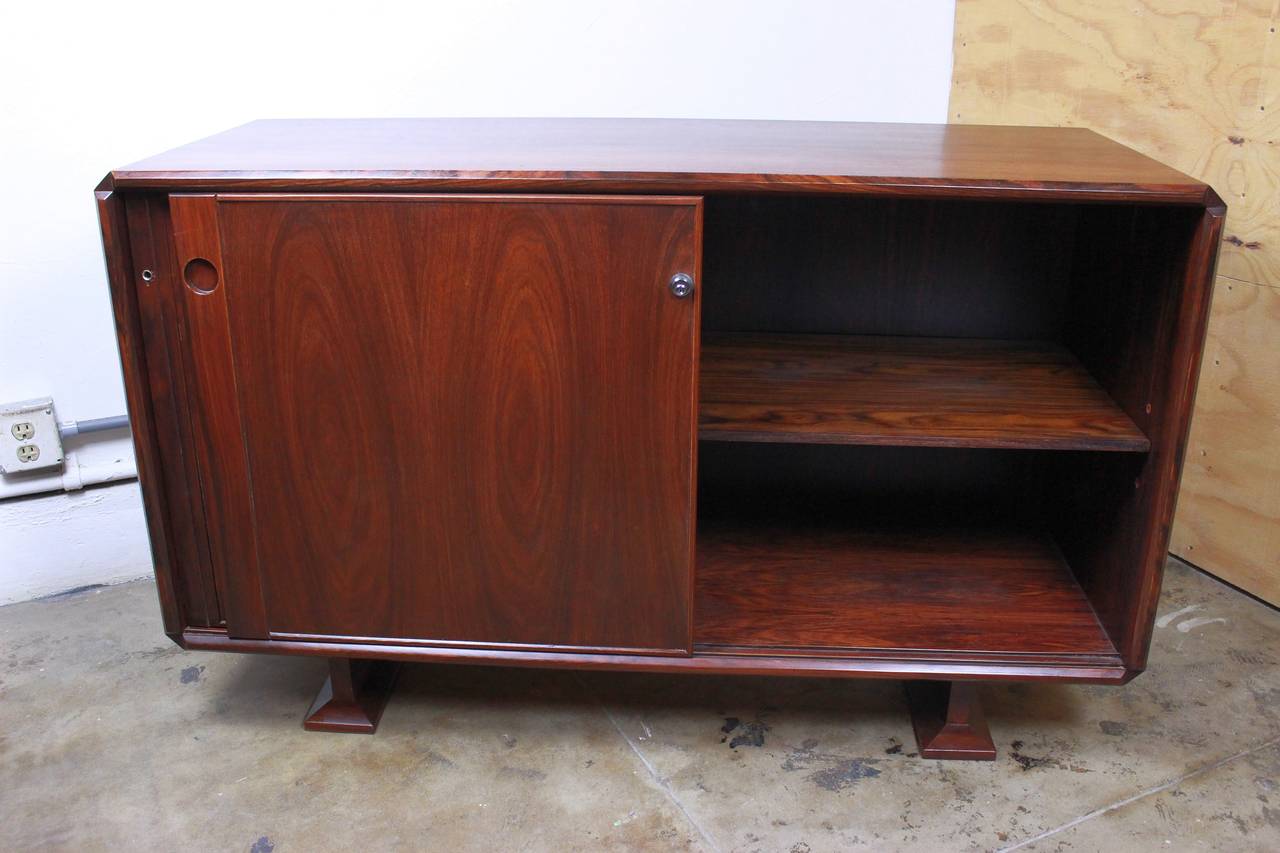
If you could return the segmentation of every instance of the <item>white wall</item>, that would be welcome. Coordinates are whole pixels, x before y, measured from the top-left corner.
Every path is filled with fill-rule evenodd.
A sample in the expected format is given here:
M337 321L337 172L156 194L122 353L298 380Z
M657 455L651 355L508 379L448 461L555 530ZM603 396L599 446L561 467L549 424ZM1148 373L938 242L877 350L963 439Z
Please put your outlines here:
M953 0L900 0L896 3L805 0L589 0L407 2L403 3L233 2L191 4L166 2L7 5L0 40L0 158L6 171L0 214L0 402L52 393L62 420L122 414L124 407L91 191L109 169L254 118L348 116L638 116L945 122L951 60ZM112 498L59 495L0 501L0 603L146 573L150 568L135 486L102 487ZM87 449L104 457L129 452L126 438L115 438ZM100 556L86 542L104 541Z

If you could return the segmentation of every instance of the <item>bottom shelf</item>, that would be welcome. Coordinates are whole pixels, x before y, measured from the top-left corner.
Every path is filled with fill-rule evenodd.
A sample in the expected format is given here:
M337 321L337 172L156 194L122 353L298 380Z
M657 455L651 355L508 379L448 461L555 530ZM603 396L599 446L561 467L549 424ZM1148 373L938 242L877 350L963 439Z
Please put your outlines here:
M697 554L694 641L698 649L732 648L733 652L778 651L834 655L874 650L1113 656L1117 653L1091 606L1051 539L1033 530L956 528L918 530L892 526L855 530L821 527L759 526L737 520L700 523Z

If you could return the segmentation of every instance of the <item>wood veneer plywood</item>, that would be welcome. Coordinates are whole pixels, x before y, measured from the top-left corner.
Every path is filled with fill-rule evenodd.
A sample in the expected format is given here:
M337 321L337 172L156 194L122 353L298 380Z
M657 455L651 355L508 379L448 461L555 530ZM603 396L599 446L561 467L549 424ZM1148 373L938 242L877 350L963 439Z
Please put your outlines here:
M1280 601L1280 429L1280 350L1276 346L1276 331L1280 329L1280 292L1273 288L1220 278L1203 362L1197 408L1190 437L1178 518L1171 545L1172 552L1197 565L1230 567L1221 573L1230 581L1272 602Z
M1280 47L1276 31L1280 10L1271 0L1144 0L1128 3L1009 0L958 0L950 119L956 123L1077 126L1091 128L1210 183L1228 205L1212 312L1207 351L1231 354L1223 365L1206 356L1199 389L1195 423L1173 536L1174 552L1272 602L1280 602L1280 499L1275 496L1276 462L1264 458L1280 427L1280 392L1272 343L1280 334L1280 315L1268 308L1278 294L1258 291L1246 299L1241 283L1280 288L1280 217L1273 199L1280 180Z

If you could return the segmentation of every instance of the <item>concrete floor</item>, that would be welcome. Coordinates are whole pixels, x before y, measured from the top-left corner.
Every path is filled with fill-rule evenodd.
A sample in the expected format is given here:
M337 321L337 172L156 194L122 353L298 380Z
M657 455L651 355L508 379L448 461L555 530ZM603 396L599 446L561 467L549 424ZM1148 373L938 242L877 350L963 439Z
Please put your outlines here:
M719 850L804 852L837 850L1280 850L1280 614L1174 561L1168 573L1149 672L1124 688L1013 685L984 687L989 721L1001 754L995 763L934 762L918 759L900 685L896 682L668 677L418 665L406 669L376 737L304 733L299 720L323 678L323 661L181 652L162 635L153 584L141 582L0 608L0 850L248 850L254 853L338 850Z

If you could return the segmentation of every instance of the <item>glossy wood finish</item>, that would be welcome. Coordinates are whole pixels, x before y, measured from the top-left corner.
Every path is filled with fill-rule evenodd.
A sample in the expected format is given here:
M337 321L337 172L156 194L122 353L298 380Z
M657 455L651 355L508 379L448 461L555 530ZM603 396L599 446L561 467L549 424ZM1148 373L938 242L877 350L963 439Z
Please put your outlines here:
M951 107L952 121L1091 126L1136 149L1195 170L1195 176L1218 188L1232 206L1225 223L1202 370L1170 546L1174 554L1280 607L1280 430L1280 207L1274 202L1280 185L1280 145L1276 144L1274 94L1280 75L1274 45L1279 10L1271 4L1188 5L1162 0L1133 5L1055 0L977 1L957 7ZM1178 109L1152 92L1177 92ZM1055 73L1045 73L1044 57L1054 56ZM1142 85L1134 85L1132 68L1143 68Z
M1081 130L613 120L259 122L120 171L99 190L110 276L167 628L186 648L367 659L699 673L1124 683L1144 668L1199 356L1222 207L1204 185ZM953 687L920 739L930 752L977 738L971 693ZM333 693L355 714L357 678L341 668ZM556 196L414 194L439 190L553 190ZM694 298L678 300L665 287L674 271L694 274Z
M1150 442L1067 350L1057 344L973 339L723 333L704 336L700 372L699 435L704 440L1079 450L1146 451Z
M227 196L197 200L174 196L175 220L181 205L216 204L224 283L234 347L234 376L201 377L201 391L226 409L243 411L245 462L220 449L213 463L252 472L252 488L236 506L253 517L237 529L254 531L270 636L561 646L689 652L697 299L676 299L666 287L672 273L698 273L699 202L695 199L643 198ZM211 257L216 247L180 247L179 256Z
M706 331L994 338L1008 340L1060 340L1066 319L1075 232L1084 207L1061 200L1055 204L944 199L733 194L706 198L704 325Z
M304 718L304 729L311 731L374 734L390 696L401 667L400 663L384 661L358 660L337 657L329 659L329 674Z
M134 288L133 265L133 237L127 218L125 199L113 189L109 180L105 180L94 190L104 251L105 268L109 285L139 478L144 484L143 505L149 536L164 629L168 636L178 642L185 627L190 623L178 589L187 568L175 550L169 511L169 500L183 497L169 494L163 479L165 463L158 440L155 410L149 390L152 367L144 345L139 292Z
M856 657L816 657L800 655L743 655L731 650L701 652L688 656L674 656L635 651L620 653L548 650L544 648L512 649L445 647L413 642L372 644L361 641L325 640L249 640L232 638L222 629L189 629L179 637L183 648L195 650L327 657L358 655L362 658L405 662L571 669L587 671L606 670L677 674L764 676L949 679L993 681L1049 681L1107 684L1122 684L1134 676L1115 658L1095 658L1083 656L1043 656L923 653L894 651L867 652Z
M695 616L695 647L731 647L740 653L769 653L783 648L818 655L854 654L867 649L1108 656L1116 653L1090 604L1050 539L1033 531L997 526L986 529L973 525L953 528L871 524L855 515L818 525L791 518L776 526L708 519L699 530Z
M1205 185L1090 131L1080 129L859 123L644 119L357 119L257 121L112 172L116 185L123 188L295 190L436 190L694 192L760 191L866 193L905 195L1141 201L1199 204L1204 202Z
M247 379L236 374L229 316L230 288L221 249L217 203L212 195L169 197L176 262L166 284L184 305L190 356L188 368L190 414L193 431L194 455L200 474L210 558L223 600L222 616L234 636L263 639L269 634L260 566L259 535L268 532L258 525L254 510L246 438L255 425L242 410L239 384ZM207 287L193 286L186 268L196 263L209 265L216 273Z
M908 682L907 690L913 725L920 756L925 759L964 760L995 760L997 753L977 693L977 686L970 682L918 682Z
M193 361L183 293L171 284L176 273L167 198L151 195L129 197L124 206L131 236L131 280L136 286L142 342L148 364L148 391L151 402L154 434L161 458L169 462L159 467L167 495L171 496L168 516L169 538L178 564L183 567L172 579L176 596L189 624L210 627L224 624L206 527L204 499L200 486L191 405L186 379Z
M722 197L708 200L706 327L718 331L936 335L1011 339L1031 337L1062 344L1152 444L1147 454L1060 454L1040 476L1039 492L1049 508L1049 530L1127 665L1139 672L1144 666L1168 537L1168 512L1176 495L1194 379L1202 343L1222 206L1210 191L1202 208L1109 205L1073 206L1056 221L1043 206L981 202L894 200L875 213L873 200ZM732 281L735 293L725 297L713 286L716 280ZM771 488L786 488L786 477L775 477ZM882 480L886 497L896 489Z
M1136 459L1059 460L1052 497L1054 536L1128 665L1139 671L1145 666L1168 546L1204 340L1224 210L1220 203L1201 210L1154 208L1095 208L1081 224L1073 270L1071 321L1063 339L1106 390L1152 441L1151 452Z

